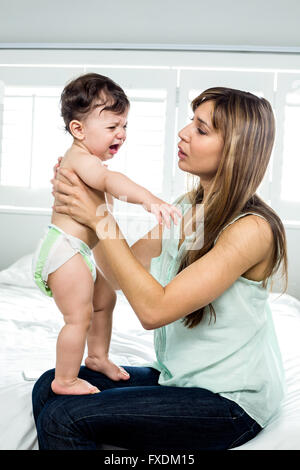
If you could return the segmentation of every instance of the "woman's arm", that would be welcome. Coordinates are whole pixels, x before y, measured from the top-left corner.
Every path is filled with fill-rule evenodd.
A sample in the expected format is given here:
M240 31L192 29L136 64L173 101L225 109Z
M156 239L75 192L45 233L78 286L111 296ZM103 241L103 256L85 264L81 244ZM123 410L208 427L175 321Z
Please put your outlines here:
M223 232L214 248L201 258L180 272L170 283L163 287L156 281L132 255L128 246L123 239L118 227L111 214L109 223L115 226L117 237L113 239L107 237L100 222L95 219L92 224L98 235L106 260L110 265L121 288L145 329L154 329L182 318L200 308L204 307L217 298L233 284L237 278L268 256L272 240L271 229L265 221L258 220L257 216L248 216L231 225Z
M152 258L158 257L160 255L162 247L162 237L163 229L162 225L158 224L145 235L131 246L131 252L147 271L149 271ZM103 249L100 241L93 250L94 257L97 265L102 271L104 275L114 289L116 290L120 289L120 287L109 264L106 260Z
M56 188L63 191L64 195L57 195L63 205L58 207L58 211L70 215L80 222L90 226L98 235L105 260L109 264L118 283L145 329L154 329L177 320L208 304L218 297L233 284L237 278L267 257L272 246L273 238L271 228L267 222L256 216L250 215L237 221L222 232L215 246L204 256L183 270L165 287L161 286L135 257L125 240L113 216L108 212L100 216L95 215L95 210L89 210L78 200L74 203L74 188L58 182ZM73 175L64 172L64 176L72 182Z

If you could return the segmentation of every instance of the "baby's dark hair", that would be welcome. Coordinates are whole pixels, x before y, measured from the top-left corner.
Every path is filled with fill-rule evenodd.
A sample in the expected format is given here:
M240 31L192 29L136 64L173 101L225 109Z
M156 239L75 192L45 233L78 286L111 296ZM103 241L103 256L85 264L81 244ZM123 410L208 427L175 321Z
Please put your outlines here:
M111 111L117 114L122 114L129 108L130 104L128 99L122 88L109 78L96 73L88 73L73 80L66 85L61 95L61 114L64 120L66 131L70 132L69 125L71 121L75 119L80 120L88 113L93 110L94 106L103 105L105 110ZM95 100L102 100L99 102L95 103Z

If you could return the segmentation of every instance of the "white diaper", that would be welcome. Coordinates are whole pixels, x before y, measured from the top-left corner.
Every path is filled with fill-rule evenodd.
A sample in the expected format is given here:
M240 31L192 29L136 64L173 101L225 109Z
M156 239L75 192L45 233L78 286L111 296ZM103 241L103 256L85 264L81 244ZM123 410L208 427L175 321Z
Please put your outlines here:
M50 224L44 236L40 241L37 249L33 258L32 270L35 283L47 296L52 296L51 290L47 284L49 274L55 271L77 253L81 253L92 274L94 283L96 279L96 268L91 251L87 244L80 239L66 233L58 227L53 224Z

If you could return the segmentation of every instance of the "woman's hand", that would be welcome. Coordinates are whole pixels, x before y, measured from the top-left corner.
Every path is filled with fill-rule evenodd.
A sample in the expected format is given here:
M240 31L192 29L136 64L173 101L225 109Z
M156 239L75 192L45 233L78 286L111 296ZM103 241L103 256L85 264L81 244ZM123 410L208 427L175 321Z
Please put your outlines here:
M61 162L63 158L64 157L59 157L56 164L54 165L53 170L53 177L50 181L53 187L53 181L56 179L57 175L58 168L60 167ZM52 189L52 194L54 197L54 192Z
M100 192L96 196L94 192L87 187L74 172L64 168L57 169L57 175L64 177L64 182L60 179L56 178L51 181L53 185L53 194L55 197L55 204L53 208L55 212L68 215L78 222L91 228L94 230L99 220L99 216L105 216L108 210L105 199L100 197Z
M57 162L53 168L54 176L55 179L56 177L58 168L60 167L61 162L63 158L64 157L59 157Z

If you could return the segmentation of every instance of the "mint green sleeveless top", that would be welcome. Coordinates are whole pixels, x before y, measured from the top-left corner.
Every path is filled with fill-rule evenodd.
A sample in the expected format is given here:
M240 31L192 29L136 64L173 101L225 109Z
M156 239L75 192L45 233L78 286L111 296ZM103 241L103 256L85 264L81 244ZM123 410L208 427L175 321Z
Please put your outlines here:
M237 403L262 427L266 425L278 409L284 394L284 376L280 351L276 336L270 307L268 301L268 290L262 287L262 281L253 281L240 276L227 290L212 302L216 315L216 322L210 321L209 308L205 307L205 314L201 322L194 328L186 328L181 319L154 330L154 346L157 360L150 366L160 371L159 384L167 386L190 387L200 387L221 395ZM161 255L152 259L150 272L161 285L165 286L176 276L184 249L192 236L186 238L178 251L178 243L180 236L180 224L176 225L172 224L170 229L164 227ZM187 212L184 208L188 201L185 197L179 204L177 199L174 204L182 209L183 214ZM249 214L260 215L249 212L237 217L227 225L223 229L241 217Z

